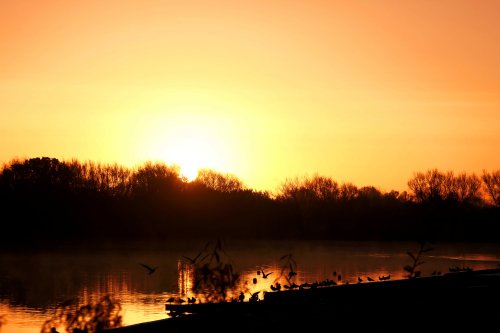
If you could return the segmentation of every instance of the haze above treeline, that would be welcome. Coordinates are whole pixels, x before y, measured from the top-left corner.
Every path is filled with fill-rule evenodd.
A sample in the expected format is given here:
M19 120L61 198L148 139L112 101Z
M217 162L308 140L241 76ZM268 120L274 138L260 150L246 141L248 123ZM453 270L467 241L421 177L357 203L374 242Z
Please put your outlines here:
M383 192L372 186L358 187L351 183L339 183L331 178L319 175L284 180L277 192L272 194L247 188L236 176L206 169L200 171L197 178L191 182L181 176L177 167L159 163L147 162L133 169L114 164L103 164L94 162L60 161L54 158L44 157L10 161L0 172L0 207L3 211L1 240L5 247L53 247L74 242L94 243L144 241L161 241L170 239L227 237L257 239L315 239L479 241L500 242L500 170L486 171L479 175L436 170L416 171L408 183L408 190Z

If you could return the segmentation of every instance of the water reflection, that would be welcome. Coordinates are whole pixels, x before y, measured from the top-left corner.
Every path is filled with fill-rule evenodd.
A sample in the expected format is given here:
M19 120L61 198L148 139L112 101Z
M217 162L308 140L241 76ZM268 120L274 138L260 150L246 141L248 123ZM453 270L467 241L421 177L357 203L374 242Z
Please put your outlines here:
M194 265L190 263L186 263L179 259L177 263L178 287L178 297L192 297L193 284L194 276Z
M203 296L193 293L193 265L181 259L184 254L201 249L171 246L170 248L144 251L111 251L103 253L72 253L0 254L0 315L4 315L7 322L2 328L2 333L38 332L44 321L53 314L58 304L71 299L78 305L87 304L109 294L121 302L125 325L168 317L163 307L169 297L186 299L192 297L204 301ZM392 280L404 278L403 266L409 263L408 250L414 251L418 245L411 243L390 243L318 242L314 243L300 242L234 242L226 249L236 270L241 273L240 283L227 297L237 297L240 291L244 291L246 301L254 293L259 292L259 299L278 282L283 286L293 283L298 285L331 280L337 283L357 283L360 277L365 284L369 277L378 282L379 277L390 275ZM460 245L438 245L424 259L425 263L421 268L423 276L429 276L434 271L447 272L450 267L468 267L479 269L498 267L500 260L500 246L476 244ZM287 271L282 273L282 262L278 259L287 253L292 253L297 264L295 275L287 280ZM140 266L140 262L153 262L160 267L155 273L150 275ZM267 274L273 272L266 279L262 276L262 269Z

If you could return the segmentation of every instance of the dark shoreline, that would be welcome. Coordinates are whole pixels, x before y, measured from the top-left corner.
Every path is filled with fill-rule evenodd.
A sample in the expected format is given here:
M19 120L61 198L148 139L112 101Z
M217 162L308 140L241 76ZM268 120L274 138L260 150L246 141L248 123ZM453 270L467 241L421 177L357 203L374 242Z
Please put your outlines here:
M263 301L252 303L236 303L180 305L166 306L171 309L185 309L196 314L145 323L137 324L105 332L122 333L197 332L204 330L223 332L253 332L261 330L291 332L299 331L299 328L315 328L324 327L328 331L338 330L342 327L356 329L369 329L377 331L392 332L416 329L430 331L471 328L475 329L496 327L500 318L498 299L500 295L500 269L482 270L484 271L452 273L434 277L356 284L312 289L268 293Z

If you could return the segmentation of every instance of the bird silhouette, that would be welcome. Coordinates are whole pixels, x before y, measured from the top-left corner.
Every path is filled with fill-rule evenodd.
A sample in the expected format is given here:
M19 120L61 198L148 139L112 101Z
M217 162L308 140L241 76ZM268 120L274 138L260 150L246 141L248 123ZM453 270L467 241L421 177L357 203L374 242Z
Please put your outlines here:
M249 300L249 302L255 302L259 300L258 294L259 296L260 291L256 291L258 292L253 293Z
M166 300L167 303L171 303L175 301L175 298L173 297L171 297Z
M150 275L154 273L159 267L159 266L154 267L154 268L142 263L140 263L140 265L147 269L149 274Z
M358 283L361 283L363 281L361 277L358 277Z
M263 269L261 270L262 276L263 278L267 278L269 275L273 273L274 272L270 272L266 274Z
M367 277L368 282L369 281L372 282L375 280L373 278L369 277Z
M190 303L191 304L196 302L196 298L194 296L190 298L188 298L188 303Z
M192 264L195 264L199 257L201 256L202 252L199 252L198 255L197 255L193 258L188 257L186 256L182 256L186 259Z
M271 285L270 288L273 291L280 291L281 289L281 284L278 282L277 281L275 286Z
M253 284L257 284L257 278L253 278Z
M288 274L289 279L290 279L294 276L297 275L297 272L293 271L290 271Z

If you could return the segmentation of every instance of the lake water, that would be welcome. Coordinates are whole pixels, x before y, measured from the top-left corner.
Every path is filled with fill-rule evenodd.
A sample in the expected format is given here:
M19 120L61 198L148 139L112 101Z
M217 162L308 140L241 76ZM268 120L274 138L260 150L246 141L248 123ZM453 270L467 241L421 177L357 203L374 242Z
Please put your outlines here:
M5 250L0 256L0 314L5 322L0 329L1 333L39 332L43 322L54 314L58 305L67 300L76 300L76 304L86 304L109 294L121 303L125 325L160 319L168 317L164 307L167 299L171 297L186 299L191 296L202 297L192 293L192 268L183 256L194 258L205 245L201 242L181 242L159 245L136 246L126 249L63 252L11 253ZM333 242L262 241L254 242L226 241L224 248L228 256L226 260L241 274L241 282L237 290L246 290L246 298L256 291L270 291L269 287L279 276L282 263L279 258L290 253L297 264L297 275L293 280L298 284L329 279L338 281L338 275L342 276L342 282L356 283L359 277L365 282L368 276L376 280L381 276L390 275L392 280L404 278L403 266L412 263L407 251L417 252L419 247L417 243ZM470 267L474 269L498 268L500 263L500 244L432 244L433 250L424 254L424 265L419 267L423 276L429 276L434 271L448 272L450 267ZM151 275L140 263L160 267ZM265 279L256 272L263 269L267 273L273 272ZM280 281L284 286L283 276Z

